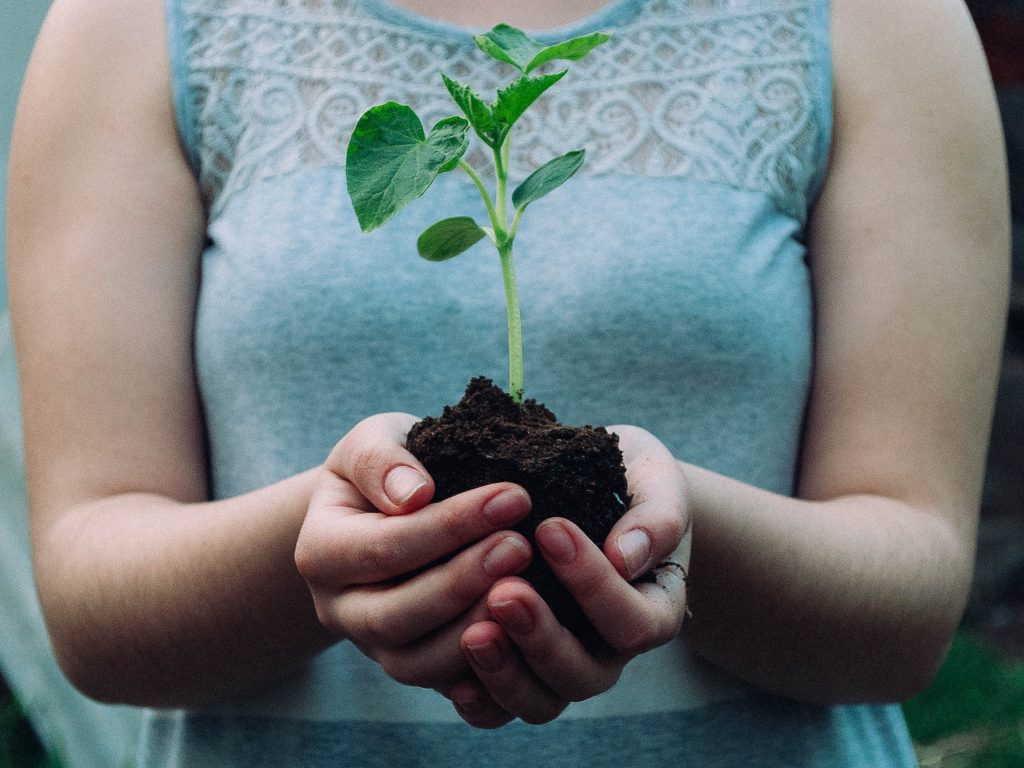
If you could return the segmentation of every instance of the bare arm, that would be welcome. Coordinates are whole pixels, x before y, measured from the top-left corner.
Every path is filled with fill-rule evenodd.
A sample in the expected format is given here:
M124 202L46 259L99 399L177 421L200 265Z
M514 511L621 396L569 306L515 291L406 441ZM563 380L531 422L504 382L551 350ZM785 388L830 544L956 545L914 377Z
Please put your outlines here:
M927 682L942 658L963 610L972 572L975 528L1001 341L1007 289L1008 216L1002 139L988 73L966 11L958 1L834 2L835 134L829 179L813 216L809 239L817 310L816 362L797 500L778 496L687 466L694 521L692 600L694 619L683 626L688 641L706 656L740 676L784 694L817 701L897 700L910 696Z
M243 498L207 504L203 437L191 357L192 325L204 220L195 182L179 149L172 114L160 2L57 0L35 49L20 104L11 153L9 250L11 306L21 373L34 558L40 596L58 658L73 682L96 698L154 704L201 700L255 685L303 660L327 643L304 584L294 568L293 549L313 481L309 473Z

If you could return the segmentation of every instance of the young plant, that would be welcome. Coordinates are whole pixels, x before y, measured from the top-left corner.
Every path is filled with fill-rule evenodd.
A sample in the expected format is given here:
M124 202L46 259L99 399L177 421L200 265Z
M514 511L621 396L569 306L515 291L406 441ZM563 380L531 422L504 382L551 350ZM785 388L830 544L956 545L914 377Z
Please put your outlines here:
M520 74L489 103L470 87L442 74L444 85L465 117L453 116L438 121L427 135L420 119L409 106L391 101L371 108L358 121L347 149L347 187L360 227L366 233L382 226L405 206L425 193L439 174L459 169L467 174L481 195L489 220L489 226L481 226L469 215L443 219L425 230L417 240L418 254L429 261L444 261L462 253L487 236L499 253L507 308L509 368L508 394L520 405L524 397L521 319L512 248L525 208L564 183L582 166L584 149L566 153L543 164L517 186L511 196L511 212L508 203L510 140L512 127L537 99L566 74L567 70L533 76L531 72L552 60L577 61L610 38L606 33L593 33L546 46L513 27L502 23L485 34L474 37L477 46L487 54L514 67ZM469 145L469 127L492 152L495 184L493 198L479 173L463 159Z

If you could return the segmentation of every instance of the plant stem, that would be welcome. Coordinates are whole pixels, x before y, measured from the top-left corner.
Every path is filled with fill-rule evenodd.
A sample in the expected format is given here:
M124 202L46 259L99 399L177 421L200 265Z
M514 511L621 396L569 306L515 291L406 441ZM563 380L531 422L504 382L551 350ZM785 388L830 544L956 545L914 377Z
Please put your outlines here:
M495 201L493 206L488 205L488 213L491 219L495 235L495 241L501 265L507 312L509 374L508 393L516 404L522 405L524 395L521 317L517 283L512 255L514 238L509 232L507 201L509 144L507 135L501 146L494 149L493 154L496 179ZM478 178L474 173L470 176Z
M512 239L501 240L498 247L506 299L508 332L509 380L509 394L515 403L522 405L524 394L521 315L516 278L512 254Z
M508 334L509 380L508 392L514 402L521 406L524 396L522 335L520 305L513 259L514 234L510 234L507 207L508 167L510 152L510 136L506 136L500 147L494 150L494 160L496 176L496 213L498 221L495 225L498 251L501 264L506 301Z
M460 159L458 165L462 170L466 172L478 190L485 205L493 227L494 227L496 236L499 234L498 229L499 218L483 181L473 168L465 160Z
M521 405L524 397L521 317L517 283L513 260L514 231L509 231L507 201L509 142L507 137L501 147L494 150L494 163L496 178L495 201L491 199L481 178L470 165L463 160L459 160L459 167L467 173L477 188L485 204L493 228L493 241L497 249L501 265L506 302L508 335L509 380L508 393L516 404ZM517 228L521 211L517 211L512 227Z
M507 231L508 222L507 217L507 172L501 163L499 154L495 151L495 165L497 181L496 186L495 201L496 213L499 223L500 228L503 233Z
M512 239L515 237L524 208L518 208L515 213L508 234L509 238Z

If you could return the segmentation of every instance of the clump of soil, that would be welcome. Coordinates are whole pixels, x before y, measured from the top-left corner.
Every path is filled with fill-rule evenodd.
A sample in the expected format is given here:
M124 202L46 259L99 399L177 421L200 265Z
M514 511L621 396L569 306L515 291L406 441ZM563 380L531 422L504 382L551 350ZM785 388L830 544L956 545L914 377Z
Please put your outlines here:
M531 495L532 513L515 528L533 543L533 533L540 521L553 516L568 518L580 527L591 540L601 547L610 529L629 507L625 471L617 436L600 427L571 427L559 424L551 410L531 399L518 406L506 393L483 376L471 380L462 399L456 406L446 406L441 417L427 417L413 426L408 435L407 448L423 463L436 484L435 501L493 482L512 482L520 485ZM529 569L523 575L537 590L563 624L590 646L597 642L597 635L580 608L554 575L537 549Z

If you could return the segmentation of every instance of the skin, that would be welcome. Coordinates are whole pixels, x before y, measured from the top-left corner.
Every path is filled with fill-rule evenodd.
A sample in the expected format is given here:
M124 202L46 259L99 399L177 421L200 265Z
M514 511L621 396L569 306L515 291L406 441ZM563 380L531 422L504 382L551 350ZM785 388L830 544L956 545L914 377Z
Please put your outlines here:
M451 698L465 719L483 728L501 725L516 716L535 724L553 719L572 701L598 694L614 684L628 659L677 636L685 609L684 583L673 569L663 571L657 584L631 585L624 576L636 576L672 556L685 562L685 485L682 472L670 453L650 434L636 428L617 427L635 504L611 531L604 554L574 525L565 519L546 520L535 532L542 554L585 608L610 647L599 657L590 654L557 620L532 588L513 574L525 568L533 554L525 538L506 529L529 513L529 498L522 489L505 483L462 494L479 499L469 519L446 502L424 506L434 490L424 468L401 446L415 416L387 413L364 420L339 442L322 469L295 551L298 569L310 584L320 620L338 636L348 638L400 683L434 688ZM617 542L630 530L643 530L654 544L630 568ZM397 469L400 474L414 469L422 483L410 492L388 495L388 475ZM479 541L444 564L396 585L390 581L474 541Z
M174 131L160 3L123 0L55 0L33 55L17 116L10 161L8 245L11 306L20 365L34 560L40 597L59 662L75 686L99 700L170 706L196 705L266 684L335 642L350 640L400 682L439 689L475 727L496 727L515 718L541 723L612 685L630 658L678 636L720 666L771 691L817 702L900 700L920 690L940 663L966 599L1007 292L1008 228L1005 164L992 89L966 11L956 0L835 0L832 10L836 121L830 173L807 233L817 312L815 374L805 431L798 498L782 497L674 460L654 435L619 426L636 503L600 552L564 519L541 525L536 553L507 528L527 513L528 499L517 487L499 483L432 505L430 478L401 487L423 469L401 446L411 415L372 415L342 438L322 466L244 496L207 502L203 427L191 360L192 323L205 221L199 195ZM607 652L591 656L558 624L534 591L515 575L535 556L547 557L608 642ZM534 27L571 21L593 7L527 2L492 9L512 24ZM631 586L626 579L671 556L690 568L694 619L685 621L687 594L673 568L660 573L658 585ZM391 578L465 546L457 557L398 585ZM469 2L453 4L449 22L490 25ZM505 516L484 514L494 500Z
M509 23L522 29L552 29L570 24L601 10L608 4L607 0L563 0L545 3L532 0L521 2L514 0L491 0L483 4L477 0L449 0L441 7L430 0L396 0L390 4L423 16L438 18L465 27L483 29L489 29L500 23Z

